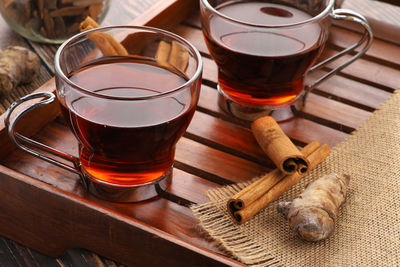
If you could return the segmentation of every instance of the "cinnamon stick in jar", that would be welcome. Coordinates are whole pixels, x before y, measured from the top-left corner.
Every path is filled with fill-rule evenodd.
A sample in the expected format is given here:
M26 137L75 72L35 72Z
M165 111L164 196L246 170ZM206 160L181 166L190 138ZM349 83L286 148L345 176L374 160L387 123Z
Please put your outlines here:
M279 170L286 174L293 174L297 172L303 174L307 172L309 163L307 159L290 140L277 123L271 116L265 116L254 121L251 126L252 131L257 141L263 150L271 160L272 160Z

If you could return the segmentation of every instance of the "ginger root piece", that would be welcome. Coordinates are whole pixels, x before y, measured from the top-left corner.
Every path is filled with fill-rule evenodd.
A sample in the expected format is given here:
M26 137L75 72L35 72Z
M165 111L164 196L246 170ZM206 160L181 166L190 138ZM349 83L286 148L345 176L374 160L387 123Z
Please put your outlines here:
M0 51L0 94L8 94L12 92L18 84L28 83L32 81L35 76L39 71L40 65L40 60L38 56L33 52L26 48L18 46L9 46L6 50Z
M310 183L299 197L290 202L280 202L277 208L278 212L282 213L288 221L291 228L293 230L303 239L309 241L318 241L327 238L333 233L334 227L334 222L338 214L340 205L345 201L346 193L350 178L348 175L339 175L332 173L324 176Z

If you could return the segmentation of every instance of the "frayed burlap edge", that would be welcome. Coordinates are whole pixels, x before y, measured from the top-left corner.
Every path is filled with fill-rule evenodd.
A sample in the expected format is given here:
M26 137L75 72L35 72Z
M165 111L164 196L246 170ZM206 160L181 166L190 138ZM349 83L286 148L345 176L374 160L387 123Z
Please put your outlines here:
M209 202L204 204L194 205L190 207L195 217L199 219L201 227L212 237L223 246L223 248L233 255L234 258L246 264L250 264L255 267L267 265L273 267L282 265L275 260L273 256L265 252L265 247L261 246L242 233L225 209L219 205L216 205L215 202ZM227 199L241 190L252 182L247 182L245 183L239 183L207 191L207 196L214 201L223 196ZM259 177L252 179L253 182Z

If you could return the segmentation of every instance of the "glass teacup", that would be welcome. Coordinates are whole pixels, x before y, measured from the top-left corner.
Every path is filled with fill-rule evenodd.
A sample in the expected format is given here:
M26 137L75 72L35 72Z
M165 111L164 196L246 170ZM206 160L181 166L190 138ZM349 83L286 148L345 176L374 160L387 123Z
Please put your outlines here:
M218 85L220 106L229 113L241 119L250 120L269 114L274 110L279 110L278 120L288 119L293 115L289 109L283 109L289 106L300 108L305 104L305 95L323 80L339 71L361 56L370 46L373 36L370 28L365 18L354 11L340 9L334 10L334 0L297 1L293 0L259 1L200 0L202 28L209 51L218 66ZM317 59L326 44L332 19L351 21L361 24L364 28L365 32L360 41L354 45L344 50L335 56L315 65ZM311 72L342 55L349 53L362 44L366 45L347 62L313 83L309 84L305 82L307 75Z
M38 153L22 143L32 145L34 141L15 133L13 129L18 119L26 110L18 114L11 123L8 122L10 113L20 104L29 99L47 97L35 106L46 104L56 99L52 93L41 93L24 97L10 107L6 120L12 138L20 148L78 174L90 190L97 195L114 201L133 201L145 199L153 196L166 187L171 177L176 144L187 128L194 114L199 96L201 82L202 62L199 52L189 43L177 35L158 29L146 27L120 26L94 29L77 35L65 42L57 51L55 59L57 98L66 122L79 143L79 158L50 148L46 151L73 162L73 167Z

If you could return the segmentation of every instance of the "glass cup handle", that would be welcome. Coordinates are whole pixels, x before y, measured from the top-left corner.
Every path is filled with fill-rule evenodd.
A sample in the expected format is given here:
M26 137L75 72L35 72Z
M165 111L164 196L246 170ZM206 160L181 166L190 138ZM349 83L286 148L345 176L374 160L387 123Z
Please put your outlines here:
M351 10L345 9L337 9L332 11L331 17L332 19L349 21L358 23L363 26L364 32L360 40L351 46L345 49L331 57L315 65L310 69L308 73L316 70L354 50L360 46L365 43L365 45L362 49L343 64L330 71L311 84L306 86L306 92L310 91L322 82L333 75L337 73L352 63L361 56L368 50L372 43L373 39L373 34L371 28L368 23L365 17Z
M30 94L23 97L18 100L11 105L6 112L4 119L5 124L7 128L9 136L15 145L22 150L34 156L60 167L79 175L85 188L87 188L87 184L81 173L79 159L76 157L64 152L58 150L34 140L22 135L15 131L15 127L20 118L25 114L37 108L54 102L56 98L54 94L49 92L40 92L38 93ZM36 98L45 98L38 102L24 108L20 112L16 114L14 118L10 120L11 115L16 108L25 102ZM49 157L25 145L25 144L38 149L49 153L55 156L71 162L74 166L71 166L55 159Z

